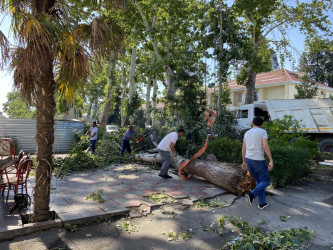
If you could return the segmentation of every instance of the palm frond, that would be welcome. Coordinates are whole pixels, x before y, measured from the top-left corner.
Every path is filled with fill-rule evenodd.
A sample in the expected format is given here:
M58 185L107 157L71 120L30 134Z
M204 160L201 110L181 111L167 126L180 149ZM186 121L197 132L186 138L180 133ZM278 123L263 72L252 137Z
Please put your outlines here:
M4 64L6 64L10 58L9 49L10 51L10 43L6 36L5 36L1 30L0 31L0 49L1 53L0 68L3 68Z
M77 32L71 32L66 31L61 35L62 39L58 43L58 52L56 64L57 83L58 83L60 92L64 95L67 102L72 103L75 89L82 88L83 84L88 76L89 74L89 54L84 47L81 39Z
M34 83L38 80L40 73L40 69L30 62L30 58L28 54L28 48L19 47L14 50L11 55L12 58L11 63L11 69L15 69L14 72L14 86L21 94L24 99L25 99L31 104L32 98L36 92L36 83Z
M112 50L121 48L124 38L124 32L122 27L118 25L115 21L108 19L104 17L97 17L89 24L84 24L80 26L79 30L82 36L82 40L88 41L89 48L95 57L100 57L104 58L109 56Z

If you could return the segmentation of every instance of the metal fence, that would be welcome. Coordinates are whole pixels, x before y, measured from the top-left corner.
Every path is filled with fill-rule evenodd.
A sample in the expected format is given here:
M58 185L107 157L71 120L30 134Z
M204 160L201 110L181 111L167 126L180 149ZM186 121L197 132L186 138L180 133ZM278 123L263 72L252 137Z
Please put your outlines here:
M37 145L35 140L36 130L36 119L12 119L0 118L0 137L15 136L19 141L22 150L29 153L36 153ZM70 147L74 137L74 131L84 131L84 123L78 121L56 120L54 127L54 134L55 138L53 148L53 153L62 153L68 151Z

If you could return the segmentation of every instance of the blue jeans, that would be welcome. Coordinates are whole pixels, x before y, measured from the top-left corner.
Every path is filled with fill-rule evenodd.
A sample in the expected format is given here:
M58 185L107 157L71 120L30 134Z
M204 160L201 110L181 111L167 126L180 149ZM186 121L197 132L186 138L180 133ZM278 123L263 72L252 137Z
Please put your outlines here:
M256 181L256 186L251 192L254 196L258 196L258 200L259 204L265 204L266 202L266 198L265 189L268 185L269 187L270 182L267 165L266 164L265 160L253 160L246 158L245 158L247 166L252 176Z
M95 153L95 145L97 140L90 140L91 145L90 148L91 152L92 150L92 153Z
M121 155L123 155L126 148L126 150L127 150L129 154L131 154L130 141L128 140L123 139L123 142L121 151Z

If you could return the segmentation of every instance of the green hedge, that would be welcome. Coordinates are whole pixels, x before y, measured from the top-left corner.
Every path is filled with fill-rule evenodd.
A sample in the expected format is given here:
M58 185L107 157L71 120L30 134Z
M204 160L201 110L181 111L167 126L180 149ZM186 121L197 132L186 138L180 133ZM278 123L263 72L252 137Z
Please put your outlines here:
M214 154L217 158L217 160L222 162L237 163L242 163L242 142L238 140L234 140L229 138L215 138L215 139L209 142L206 152L208 154Z
M281 187L294 184L299 183L301 179L307 175L310 171L310 161L312 158L310 151L306 149L292 145L287 146L279 144L275 144L271 143L270 147L274 163L274 168L270 173L271 181L271 185L274 187L280 186Z

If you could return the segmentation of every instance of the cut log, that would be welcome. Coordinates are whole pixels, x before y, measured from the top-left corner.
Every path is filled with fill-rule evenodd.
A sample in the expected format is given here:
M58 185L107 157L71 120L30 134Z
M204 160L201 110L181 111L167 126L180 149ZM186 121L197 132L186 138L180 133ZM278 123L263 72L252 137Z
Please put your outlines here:
M241 195L252 190L255 186L255 181L249 173L249 172L243 170L240 164L228 163L211 161L201 160L192 160L183 170L184 173L194 175L201 177L218 186L232 193L237 195ZM143 153L141 154L136 154L134 159L149 162L161 162L160 157L158 153L156 154ZM174 158L173 157L172 164L177 170L181 166L183 162L188 160L179 156L180 157Z

